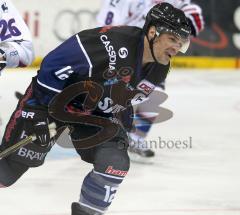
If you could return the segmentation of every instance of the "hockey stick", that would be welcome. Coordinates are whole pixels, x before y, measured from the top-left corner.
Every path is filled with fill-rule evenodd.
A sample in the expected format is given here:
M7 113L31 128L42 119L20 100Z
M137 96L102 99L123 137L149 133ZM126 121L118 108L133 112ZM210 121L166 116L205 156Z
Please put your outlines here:
M4 150L5 151L0 152L0 160L4 158L17 150L26 145L36 140L37 139L35 135L31 135L15 144L11 146ZM63 140L65 139L61 136L63 135L65 136L69 134L70 133L70 129L67 127L62 127L58 130L59 134L57 136L55 132L51 132L50 130L50 137L52 137L56 135L56 142L57 142L59 138L60 142L63 138ZM50 123L49 128L55 128L56 125L55 124L51 124ZM66 140L66 137L65 138Z
M33 134L32 136L28 136L28 137L22 140L1 152L0 153L0 160L14 152L20 148L30 143L35 140L36 140L36 138Z

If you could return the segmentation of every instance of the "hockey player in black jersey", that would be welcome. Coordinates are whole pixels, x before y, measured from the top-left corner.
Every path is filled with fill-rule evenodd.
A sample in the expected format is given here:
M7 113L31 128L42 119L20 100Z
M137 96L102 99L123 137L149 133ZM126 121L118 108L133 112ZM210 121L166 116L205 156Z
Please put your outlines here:
M0 187L8 187L14 183L31 167L37 167L43 164L46 156L54 143L49 131L49 124L55 123L59 132L66 126L71 127L71 139L76 150L83 160L93 164L93 169L85 178L82 185L79 201L72 204L72 215L91 215L104 214L110 205L118 188L129 170L129 158L127 152L128 142L127 131L131 129L132 121L132 115L131 99L135 102L140 101L151 93L155 86L165 79L169 70L170 59L180 51L185 52L189 44L189 37L191 32L189 24L183 12L167 3L162 3L153 7L149 12L143 29L135 27L123 26L97 28L83 31L74 35L48 54L43 61L37 76L33 78L32 82L19 102L6 127L1 146L1 151L29 135L35 134L37 139L31 143L19 149L4 159L0 160Z

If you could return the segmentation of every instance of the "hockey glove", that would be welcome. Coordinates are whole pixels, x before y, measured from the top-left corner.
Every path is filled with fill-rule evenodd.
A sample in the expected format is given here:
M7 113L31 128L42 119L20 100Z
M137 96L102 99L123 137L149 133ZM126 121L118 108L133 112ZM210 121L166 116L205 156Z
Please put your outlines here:
M184 5L181 9L185 14L189 21L190 25L191 25L192 35L196 37L204 28L204 21L202 13L202 10L198 5L194 4L187 4L189 5Z
M24 120L24 129L26 129L26 133L29 135L35 135L37 139L33 142L42 147L48 147L50 143L51 138L55 136L57 132L56 131L56 124L54 123L49 124L48 113L47 115L47 110L37 109L34 107L35 108L31 108L27 107L29 108L24 108L24 110L22 110L22 118L26 118Z

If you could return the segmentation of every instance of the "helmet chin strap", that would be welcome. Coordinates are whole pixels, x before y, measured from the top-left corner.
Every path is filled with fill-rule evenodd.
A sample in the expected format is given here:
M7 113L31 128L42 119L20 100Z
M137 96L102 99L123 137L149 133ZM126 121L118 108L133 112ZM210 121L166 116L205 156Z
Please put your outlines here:
M155 34L153 38L149 40L148 35L147 38L149 43L150 51L151 49L151 54L153 58L156 63L159 63L156 58L154 52L153 48L154 40L156 39L157 35Z

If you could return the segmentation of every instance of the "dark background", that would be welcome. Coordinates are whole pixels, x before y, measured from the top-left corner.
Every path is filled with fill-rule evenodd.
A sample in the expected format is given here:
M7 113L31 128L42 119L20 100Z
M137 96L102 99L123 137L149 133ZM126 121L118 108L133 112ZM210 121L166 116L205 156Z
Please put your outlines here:
M240 28L239 30L234 22L234 14L238 8L240 13L240 0L196 0L192 2L194 2L201 6L203 12L205 23L205 28L196 39L194 37L187 55L200 56L211 56L238 57L240 54L240 50L233 43L233 34L238 33L240 34ZM240 20L236 21L240 22Z

